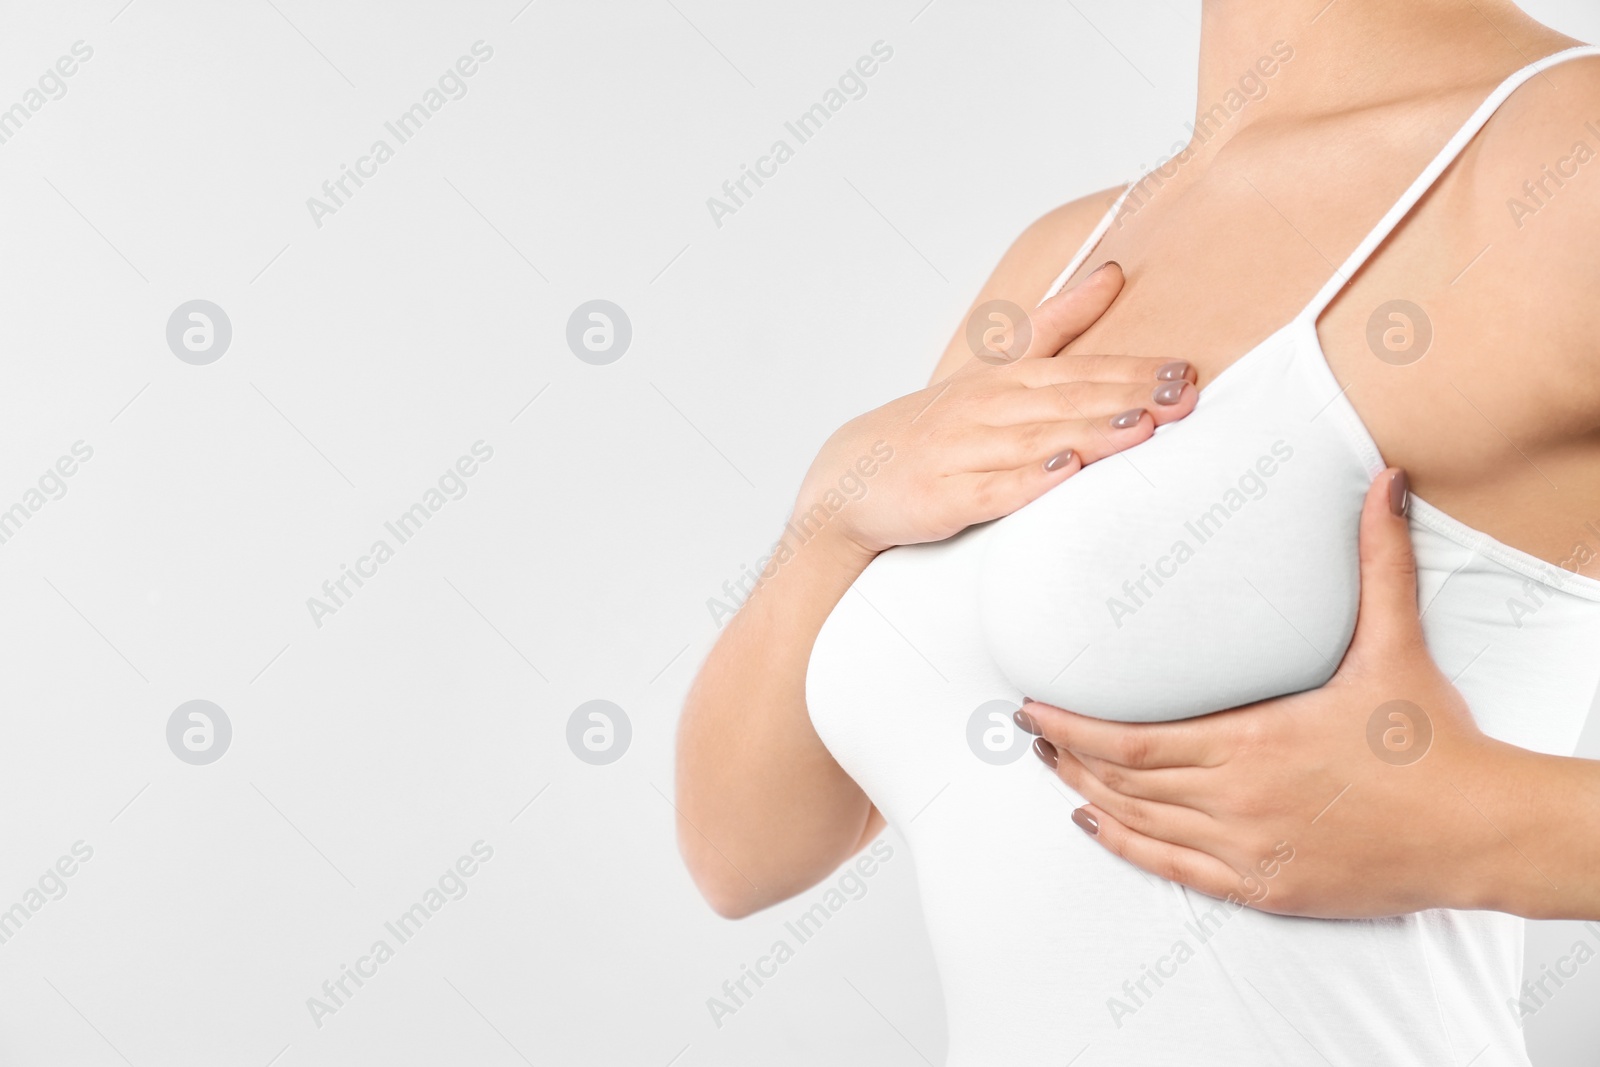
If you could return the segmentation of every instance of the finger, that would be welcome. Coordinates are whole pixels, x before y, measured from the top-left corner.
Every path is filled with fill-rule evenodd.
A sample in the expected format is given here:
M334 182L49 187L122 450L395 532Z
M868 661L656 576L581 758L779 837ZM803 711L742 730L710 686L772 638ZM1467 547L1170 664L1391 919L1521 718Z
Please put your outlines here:
M1138 868L1167 881L1183 885L1215 898L1247 902L1250 898L1244 894L1245 880L1227 864L1209 853L1156 839L1129 829L1113 816L1093 804L1074 810L1073 821L1101 846Z
M1211 716L1172 722L1146 723L1122 723L1092 718L1028 700L1020 709L1038 727L1036 731L1058 748L1078 752L1129 768L1144 769L1171 767L1209 767L1221 765L1230 749L1227 716Z
M1102 316L1123 288L1124 276L1119 264L1108 262L1077 284L1042 302L1029 316L1032 334L1024 359L1034 359L1054 356Z
M1158 426L1192 413L1198 399L1198 390L1184 379L1157 383L1076 382L1016 390L1006 390L996 395L983 413L986 420L1001 424L1010 424L1078 419L1088 421L1107 418L1125 411L1140 409L1148 411Z
M1018 362L1007 371L1023 384L1034 388L1082 381L1097 382L1116 382L1141 385L1184 380L1197 385L1198 374L1192 364L1185 360L1112 354L1076 354L1058 355L1053 358Z
M1083 467L1147 440L1154 432L1156 421L1147 410L1134 408L1105 420L1031 424L1026 426L986 428L976 432L961 460L969 470L950 475L952 492L961 496L975 514L974 523L1007 516L1073 475Z
M976 426L963 438L962 451L952 460L967 472L1020 470L1045 461L1065 450L1072 450L1085 465L1143 442L1154 433L1154 418L1141 408L1133 408L1109 417L1038 422L1011 426Z
M1130 768L1084 753L1060 750L1071 754L1098 780L1111 790L1126 797L1160 802L1204 812L1208 811L1208 782L1205 769L1190 767L1140 769Z
M952 491L959 496L974 517L970 523L985 522L1011 514L1077 473L1083 466L1081 455L1069 447L1064 447L1040 462L1016 469L975 472L950 476Z
M1069 752L1054 749L1047 740L1036 739L1033 747L1035 755L1052 768L1060 779L1085 799L1113 815L1127 827L1156 838L1189 847L1204 847L1215 842L1215 824L1210 817L1191 808L1127 796L1112 789L1100 780Z
M1417 571L1407 516L1409 509L1409 484L1405 471L1392 467L1375 478L1366 497L1360 520L1359 537L1360 559L1360 592L1358 616L1351 648L1389 649L1422 640L1417 595Z

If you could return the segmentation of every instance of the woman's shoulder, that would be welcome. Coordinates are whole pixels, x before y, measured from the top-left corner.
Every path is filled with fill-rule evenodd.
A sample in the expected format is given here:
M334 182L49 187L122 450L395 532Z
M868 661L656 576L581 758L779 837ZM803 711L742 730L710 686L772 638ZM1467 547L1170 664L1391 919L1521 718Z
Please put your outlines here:
M1593 253L1600 240L1600 55L1573 59L1546 70L1512 95L1484 130L1469 157L1471 212L1477 216L1472 231L1483 236L1496 263L1497 284L1504 286L1505 303L1533 316L1527 327L1550 343L1534 349L1545 353L1549 362L1539 370L1592 372L1600 355L1600 304L1592 296L1600 286L1600 257ZM1600 405L1600 390L1590 400Z
M1004 281L1007 289L1023 294L1032 294L1036 302L1090 237L1109 212L1126 187L1118 186L1069 201L1040 216L1016 238L998 266L993 281Z
M965 333L965 324L984 303L1001 299L1023 308L1034 307L1107 215L1123 190L1119 187L1080 197L1053 209L1036 219L1012 242L981 289L935 367L932 380L939 381L973 358Z
M1540 234L1534 223L1549 207L1550 215L1567 214L1577 226L1600 221L1600 58L1599 54L1570 59L1531 77L1507 98L1468 150L1466 162L1474 177L1473 186L1495 194L1480 199L1480 206L1491 208L1508 223L1512 232ZM1556 227L1545 227L1553 238L1560 239Z

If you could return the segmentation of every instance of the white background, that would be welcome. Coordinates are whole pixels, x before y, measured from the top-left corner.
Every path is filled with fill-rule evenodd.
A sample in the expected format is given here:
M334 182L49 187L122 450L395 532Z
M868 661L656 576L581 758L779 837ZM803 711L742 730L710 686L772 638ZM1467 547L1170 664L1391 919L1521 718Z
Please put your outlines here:
M706 1005L822 890L736 925L715 918L694 893L673 846L671 753L677 708L716 631L706 603L769 547L809 456L840 421L920 385L968 300L1011 237L1050 206L1129 177L1183 137L1193 109L1198 3L825 1L783 7L704 0L316 4L305 0L102 0L0 5L0 108L12 105L80 39L94 55L0 150L0 509L12 506L80 439L94 456L0 548L0 910L16 903L79 840L94 854L0 949L0 1064L680 1064L938 1063L943 1051L941 1006L905 851L720 1028ZM881 39L894 58L736 214L715 225L705 203ZM480 39L494 50L466 87L319 228L305 205L452 65ZM320 628L305 605L479 439L494 458ZM480 839L494 856L320 1028L306 1004L413 902ZM1600 1040L1600 963L1590 963L1527 1027L1540 1067L1588 1065ZM191 767L168 750L165 725L178 704L200 697L223 707L235 733L218 763ZM220 304L234 327L231 348L207 367L182 363L166 345L168 315L196 297ZM624 307L635 334L622 360L592 367L566 348L567 316L596 297ZM610 766L581 763L565 740L573 709L601 697L626 709L632 746ZM1600 11L1584 0L1538 0L1529 10L1576 37L1600 40ZM1529 928L1534 966L1566 953L1581 931L1554 923Z

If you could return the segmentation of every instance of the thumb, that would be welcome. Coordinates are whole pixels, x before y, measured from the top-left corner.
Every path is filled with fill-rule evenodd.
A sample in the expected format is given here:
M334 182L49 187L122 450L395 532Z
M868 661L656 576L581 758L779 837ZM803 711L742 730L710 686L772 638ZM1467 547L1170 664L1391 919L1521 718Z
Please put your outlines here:
M1421 639L1416 565L1407 516L1410 507L1409 480L1403 468L1388 468L1374 480L1366 496L1359 526L1360 580L1359 608L1352 648L1387 649Z
M1116 299L1124 286L1125 278L1119 263L1108 261L1078 283L1043 301L1030 315L1033 335L1026 351L1026 358L1045 358L1054 356L1097 321Z

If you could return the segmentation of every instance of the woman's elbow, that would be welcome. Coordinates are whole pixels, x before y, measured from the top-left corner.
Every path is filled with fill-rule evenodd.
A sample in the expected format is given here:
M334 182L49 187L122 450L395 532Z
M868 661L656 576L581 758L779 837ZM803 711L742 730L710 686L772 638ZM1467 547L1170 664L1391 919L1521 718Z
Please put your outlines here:
M679 849L694 885L704 900L719 917L732 920L745 918L777 902L736 869L725 856L705 847L704 842L691 842L680 833Z

